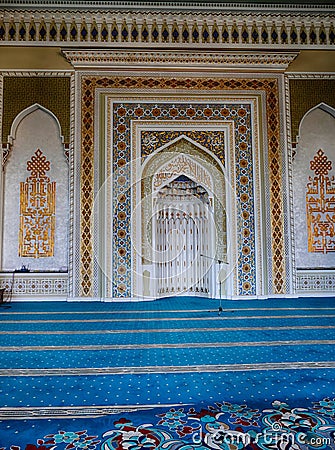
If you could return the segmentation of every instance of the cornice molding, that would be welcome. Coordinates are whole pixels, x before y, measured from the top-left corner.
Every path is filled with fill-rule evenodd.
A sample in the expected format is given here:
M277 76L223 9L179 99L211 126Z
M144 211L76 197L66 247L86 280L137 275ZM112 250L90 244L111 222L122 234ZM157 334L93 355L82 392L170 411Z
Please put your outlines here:
M320 9L315 11L307 10L290 10L286 8L282 10L272 10L257 8L249 8L245 10L222 9L215 11L189 10L177 11L170 9L161 11L157 10L144 11L138 10L134 11L124 10L119 11L112 8L107 10L93 9L83 10L79 8L67 9L52 8L42 9L44 8L32 9L28 7L22 9L14 8L2 8L0 17L6 18L28 20L32 19L37 20L43 19L48 20L54 19L55 21L73 19L77 20L83 19L90 24L93 18L99 22L105 20L110 23L114 20L118 23L122 23L124 19L128 23L138 22L139 23L145 22L150 23L156 20L162 23L165 19L169 24L171 20L182 25L185 21L194 23L198 20L204 19L208 25L213 24L219 20L229 20L233 21L237 24L250 21L269 19L276 20L290 20L295 23L303 20L305 24L312 23L327 22L335 19L335 14L334 7L327 9Z
M333 10L333 5L330 0L316 1L312 3L302 0L294 2L273 0L269 3L261 0L256 2L236 0L230 1L199 1L195 0L183 1L156 1L148 0L140 2L136 1L119 0L115 1L109 0L92 0L88 1L80 0L14 0L8 0L2 3L4 8L19 9L39 9L43 10L50 9L62 10L103 11L122 11L126 10L131 11L149 11L216 11L271 11L314 11Z
M287 73L286 75L288 79L335 79L335 73Z
M148 69L151 65L154 69L161 68L165 68L174 69L179 68L200 69L221 70L241 69L248 70L285 71L288 66L297 56L299 52L284 52L280 53L262 52L226 52L222 53L210 52L182 52L162 51L158 52L142 51L68 51L64 50L63 53L68 61L76 68L81 69L96 67L97 68L135 68Z
M39 70L41 71L35 70L18 70L14 69L16 70L5 70L1 71L0 69L0 74L4 77L42 77L40 76L49 77L68 77L72 75L73 73L73 69L72 71L66 70L68 71L51 71Z

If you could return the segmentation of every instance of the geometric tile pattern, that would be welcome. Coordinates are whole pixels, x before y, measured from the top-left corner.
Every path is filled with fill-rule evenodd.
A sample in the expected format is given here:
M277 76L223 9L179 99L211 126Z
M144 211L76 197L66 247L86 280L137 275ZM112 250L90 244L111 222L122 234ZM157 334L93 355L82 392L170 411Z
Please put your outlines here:
M297 270L295 292L300 293L312 291L317 292L334 292L335 286L335 270L327 270L326 274L323 270Z
M93 258L92 230L90 222L94 198L94 111L95 88L108 88L129 90L130 89L163 90L172 89L175 96L178 90L223 91L253 91L265 93L266 102L269 188L271 225L270 225L272 264L273 294L285 293L285 266L284 225L282 179L282 165L280 141L278 79L274 78L199 78L140 76L136 77L114 76L96 76L82 76L82 115L81 192L81 271L81 296L92 296ZM238 193L240 217L238 227L242 232L239 248L239 295L249 295L254 292L255 284L254 274L250 275L255 267L252 257L254 250L253 237L250 233L253 228L252 187L252 173L251 156L249 111L247 105L243 104L239 106L232 104L230 108L221 104L200 104L156 105L152 103L146 105L121 103L115 106L114 115L114 133L117 133L117 141L114 140L114 170L130 158L129 147L130 131L127 124L130 119L163 120L179 119L192 121L194 116L187 115L186 111L193 109L201 112L204 121L229 118L240 125L235 126L236 151L240 154L235 158L238 162L236 170L236 181L240 188ZM123 283L122 289L118 291L117 296L126 296L129 292L129 283ZM125 197L124 212L116 220L125 220L130 210ZM243 245L250 245L250 251L248 255L242 252ZM127 258L127 246L125 246L119 258ZM120 181L125 184L129 181L126 176ZM123 276L127 275L128 263L124 270ZM130 229L125 228L127 236Z
M251 119L250 106L245 104L225 104L223 108L221 103L175 103L171 104L151 103L114 103L113 130L114 156L113 154L115 183L113 187L116 199L123 197L124 202L116 201L113 209L114 225L114 236L115 252L113 256L114 291L112 297L131 297L131 224L129 219L131 214L130 170L120 168L131 160L131 124L134 120L143 118L155 120L161 125L167 120L177 120L186 122L203 120L204 124L221 117L234 122L235 139L236 179L238 187L236 194L238 211L237 210L239 236L238 251L238 272L239 294L244 295L255 294L256 282L255 271L255 233L254 210L251 135ZM171 141L179 134L191 134L185 130L177 131L151 132L151 141L155 138L160 143ZM196 142L205 143L203 133L195 131L192 136ZM152 152L155 147L146 145L145 152ZM218 138L218 134L212 136L207 132L213 143ZM118 230L123 230L121 238ZM119 273L120 266L124 269Z
M67 273L59 273L55 272L50 274L40 273L29 274L21 273L16 273L14 277L12 273L3 273L0 277L0 288L6 289L5 295L10 294L8 295L23 296L28 296L30 295L35 297L44 296L61 296L66 297L68 293L68 278Z
M172 141L177 137L181 135L187 136L194 141L200 144L218 157L223 166L225 166L225 150L224 131L198 131L200 130L182 131L171 130L163 131L150 131L146 130L141 132L141 156L144 157L155 151L164 145ZM195 113L194 108L191 110Z

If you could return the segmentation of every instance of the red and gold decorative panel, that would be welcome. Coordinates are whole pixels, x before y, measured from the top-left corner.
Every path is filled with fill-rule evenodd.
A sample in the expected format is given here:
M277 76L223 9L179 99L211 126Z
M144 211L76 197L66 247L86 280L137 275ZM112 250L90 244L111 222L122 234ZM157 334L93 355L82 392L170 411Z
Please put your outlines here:
M307 184L306 201L307 217L308 239L308 252L323 253L335 252L335 180L334 176L327 176L332 169L332 163L320 148L310 163L310 169L314 172L315 176L309 178L309 183Z

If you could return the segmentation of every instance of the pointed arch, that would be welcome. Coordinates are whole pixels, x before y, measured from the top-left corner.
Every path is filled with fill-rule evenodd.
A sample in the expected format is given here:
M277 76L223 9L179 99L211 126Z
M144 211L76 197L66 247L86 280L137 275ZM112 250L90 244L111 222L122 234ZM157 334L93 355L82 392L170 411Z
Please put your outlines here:
M189 186L185 191L190 192L198 187L205 190L208 196L208 204L200 202L200 198L194 198L191 203L189 198L180 197L176 191L180 188L174 185L171 193L177 197L172 199L171 208L185 208L186 216L195 217L194 227L200 219L199 227L201 231L201 242L208 244L208 249L199 245L199 252L208 254L209 250L213 248L215 253L220 260L224 259L228 246L226 204L227 189L230 190L224 165L213 153L185 135L181 135L158 148L143 161L140 170L140 186L137 206L138 216L138 226L132 228L133 237L132 241L140 255L133 261L135 273L142 274L144 269L155 275L151 280L151 295L156 296L161 294L162 287L157 283L160 260L158 255L160 247L158 240L161 230L165 229L163 224L164 198L160 196L161 190L175 181L179 176L186 176L195 186ZM193 266L184 276L191 279L190 289L194 283L198 293L209 295L214 293L213 271L209 272L206 264L212 264L211 260L198 261L199 253ZM138 295L143 296L143 281L139 275L133 279L133 291ZM188 229L191 225L191 221L180 219L180 236L193 231ZM195 246L191 238L187 238L183 252L188 256L190 252L195 251ZM193 272L202 273L199 267L206 267L207 278L199 278L199 282L205 285L197 285ZM177 259L171 263L182 267L183 263L190 259L182 256L180 261ZM175 240L171 245L178 249L179 241ZM176 282L183 282L177 277ZM180 287L188 286L187 282ZM217 228L214 224L220 224Z
M48 109L36 103L24 109L15 117L10 130L8 149L7 153L3 155L3 176L2 197L4 207L2 213L2 233L3 231L1 262L2 270L9 270L22 264L21 258L25 258L25 263L35 270L56 270L60 267L67 267L68 253L68 213L69 209L68 200L68 175L69 167L62 138L60 124L56 116ZM30 225L35 226L34 218L40 215L44 217L51 217L50 225L46 233L44 228L43 232L48 238L48 244L53 251L39 251L25 250L25 238L30 232ZM32 177L29 168L33 159L40 157L47 162L46 177ZM26 206L30 201L29 192L39 192L39 188L43 194L43 202L35 204L27 210ZM22 224L26 217L30 224L23 231ZM47 220L42 224L42 220L37 224L42 229ZM29 214L33 217L30 221ZM42 204L46 205L45 209Z
M302 126L306 117L318 109L322 110L323 112L327 113L333 117L335 120L335 109L329 105L323 102L322 102L307 111L302 118L299 124L299 125L297 140L298 143L301 136L301 134Z
M333 227L331 220L332 215L330 198L333 187L331 180L333 173L331 167L334 163L335 159L334 143L335 139L335 109L324 103L320 103L308 111L301 121L299 128L300 133L292 168L293 206L293 215L295 234L294 240L296 272L307 268L311 270L332 267L334 260L333 250L329 250L327 231ZM313 168L320 156L330 163L328 181L322 180ZM322 244L319 243L319 236L322 236ZM320 235L319 226L323 228Z
M158 148L147 157L143 164L142 169L142 176L147 170L147 166L151 164L151 159L155 159L159 153L173 150L173 151L177 151L183 145L187 143L195 149L197 154L200 155L207 155L207 157L214 161L216 166L225 174L226 170L219 158L205 147L200 144L184 134L181 135L172 140Z
M48 109L37 103L36 103L21 111L15 118L12 123L10 131L10 135L8 137L8 141L10 145L13 145L14 140L16 139L17 133L18 128L22 121L26 117L35 111L40 109L42 111L46 113L52 117L56 123L58 128L60 140L64 146L64 137L62 133L60 122L54 113Z
M207 189L209 193L213 193L213 178L207 168L202 166L195 158L183 153L179 153L169 161L160 167L159 171L154 174L152 184L152 190L155 191L159 190L166 185L171 182L179 176L184 175L193 181L201 185Z

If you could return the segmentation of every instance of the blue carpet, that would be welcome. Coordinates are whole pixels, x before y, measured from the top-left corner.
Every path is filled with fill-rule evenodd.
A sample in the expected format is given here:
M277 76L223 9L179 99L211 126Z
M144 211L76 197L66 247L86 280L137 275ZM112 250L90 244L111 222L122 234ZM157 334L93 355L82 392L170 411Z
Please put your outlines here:
M255 301L222 301L223 313L218 314L219 301L197 298L181 297L141 303L74 303L52 302L13 303L11 309L0 309L1 364L0 369L0 448L16 450L49 450L176 449L211 448L232 450L237 449L335 449L335 298L319 298Z

